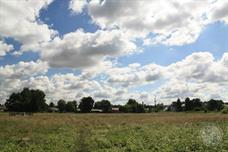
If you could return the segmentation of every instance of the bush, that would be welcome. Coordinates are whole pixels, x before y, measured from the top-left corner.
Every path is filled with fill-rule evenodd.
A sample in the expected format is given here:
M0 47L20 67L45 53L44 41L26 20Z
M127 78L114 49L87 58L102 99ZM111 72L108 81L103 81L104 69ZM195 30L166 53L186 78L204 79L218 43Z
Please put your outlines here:
M227 106L223 108L221 112L224 114L228 114L228 107Z
M195 107L194 110L195 111L201 111L203 109L199 107Z

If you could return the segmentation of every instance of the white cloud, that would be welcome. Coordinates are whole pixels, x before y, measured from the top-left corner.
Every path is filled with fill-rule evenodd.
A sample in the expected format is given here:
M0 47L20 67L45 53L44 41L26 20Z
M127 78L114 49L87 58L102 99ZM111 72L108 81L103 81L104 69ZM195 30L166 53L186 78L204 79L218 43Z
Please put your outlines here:
M99 30L94 33L87 33L81 30L76 30L78 31L66 34L61 40L58 36L52 41L45 44L42 48L41 58L44 60L49 62L50 66L55 67L62 67L81 68L93 66L104 60L107 57L115 57L132 53L136 48L135 44L129 41L119 30L103 31Z
M6 78L15 78L13 79L19 78L17 79L27 78L31 76L35 76L41 74L45 74L47 72L48 68L48 66L46 62L43 62L39 60L36 62L32 62L34 61L29 62L25 62L21 61L17 64L2 66L0 66L0 76Z
M13 50L14 46L13 48L13 45L9 45L4 42L5 41L0 40L0 57L3 56L5 56L7 52L8 52L12 50Z
M35 51L39 50L39 47L41 43L48 41L50 41L52 37L56 34L56 31L52 30L45 24L40 21L39 20L39 13L41 9L46 7L53 1L51 0L39 0L35 1L29 0L11 0L7 1L3 0L0 0L0 22L1 20L0 29L0 36L5 37L11 37L23 44L22 45L21 48L22 53L24 51Z
M208 12L209 15L208 16L211 21L215 21L219 20L224 21L227 25L228 23L228 10L227 8L228 4L228 0L218 0L212 3Z
M21 89L29 84L28 82L31 77L36 76L42 75L46 73L48 69L48 64L39 60L36 62L32 62L34 61L28 62L24 62L22 61L16 64L10 65L0 66L0 102L5 102L6 98L8 97L10 93L21 90ZM46 88L48 85L48 83L44 82L43 81L44 87L42 88ZM37 83L39 83L38 80Z
M183 60L173 64L168 67L168 72L169 70L170 75L175 74L172 76L180 80L190 81L205 82L227 82L228 80L228 69L226 65L227 63L227 53L224 53L223 57L222 57L221 61L215 61L213 55L208 52L196 52L198 53L194 53L187 57Z
M114 67L110 69L108 69L105 73L109 76L108 81L110 83L113 85L119 85L123 87L129 87L143 85L147 83L152 83L159 79L163 78L163 68L160 66L155 64L151 64L143 66L137 63L133 63L135 64L131 64L126 67Z
M80 13L84 10L83 9L87 3L87 0L72 0L74 1L70 1L69 8L72 10L76 13Z
M173 64L166 66L162 66L154 64L142 65L137 63L131 64L125 67L119 67L115 64L107 63L107 67L100 71L101 74L106 75L104 79L92 79L85 76L84 73L76 75L71 73L67 74L56 74L49 77L45 76L47 69L47 63L41 61L33 62L20 62L15 65L8 65L0 67L0 92L2 103L10 93L21 90L23 87L27 87L44 90L47 96L47 101L52 101L56 102L60 99L71 100L75 99L78 101L85 96L92 96L97 101L103 99L107 99L116 104L125 104L129 98L134 98L141 103L143 101L147 104L153 104L153 100L155 95L157 96L158 103L162 102L166 104L171 102L179 97L183 98L187 97L198 97L203 100L207 100L211 98L220 98L227 102L228 98L227 92L228 88L228 77L227 79L228 71L228 57L227 53L224 53L220 60L215 60L211 53L205 52L199 52L197 53L193 53L182 60ZM137 91L137 87L142 87L151 83L157 82L158 81L164 81L161 85L154 89L142 91Z
M214 59L213 55L207 52L198 52L192 54L188 56L183 60L170 65L166 67L166 74L168 78L166 83L158 88L158 89L154 91L154 94L158 94L161 99L166 100L175 100L179 97L183 98L190 97L199 97L203 100L207 100L211 98L218 98L222 99L226 101L228 100L227 89L228 91L228 68L227 64L228 62L227 57L227 53L224 53L222 58L217 61Z
M137 37L144 38L148 38L145 40L145 44L150 44L161 43L169 45L180 45L192 43L198 38L202 30L210 23L219 20L223 20L226 24L228 15L226 5L228 1L226 0L210 1L212 0L200 1L189 0L185 1L180 1L174 0L170 1L162 0L156 1L140 0L136 1L128 0L92 0L85 3L87 4L83 3L83 7L87 7L89 14L94 22L104 29L109 28L117 28L121 30L133 39ZM71 7L72 11L78 12L80 4L75 9ZM155 37L146 37L151 33L156 34ZM77 0L71 0L71 3L77 2Z

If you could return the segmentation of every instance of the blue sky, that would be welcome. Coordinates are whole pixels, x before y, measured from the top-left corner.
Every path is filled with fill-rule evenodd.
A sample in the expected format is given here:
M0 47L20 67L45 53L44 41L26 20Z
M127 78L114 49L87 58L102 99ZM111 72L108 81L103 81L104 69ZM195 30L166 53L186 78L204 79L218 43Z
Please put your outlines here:
M66 1L60 0L47 1L47 3L39 2L29 5L24 1L18 2L13 0L7 4L14 6L17 2L18 8L18 17L10 19L12 14L6 11L9 9L3 0L0 0L3 14L0 13L0 20L4 22L0 29L0 42L2 41L0 48L4 55L0 56L0 76L4 79L0 79L1 88L8 87L7 90L0 93L2 100L11 92L18 89L11 86L5 81L9 79L20 82L18 86L26 86L31 83L31 79L38 80L43 79L47 77L50 88L38 84L30 87L40 88L46 90L50 94L54 92L56 78L61 78L63 85L58 89L63 91L56 97L48 95L51 101L60 98L65 98L69 99L82 97L78 94L91 95L99 100L99 97L107 98L121 104L126 98L134 97L141 101L142 94L148 94L147 100L157 93L161 94L160 101L168 102L170 94L176 94L176 92L186 90L195 95L192 97L200 97L204 99L210 98L215 95L209 91L209 95L205 96L205 91L193 92L204 85L205 90L209 90L214 86L219 86L215 93L219 93L218 97L227 100L228 96L223 93L227 91L227 87L221 87L227 84L227 77L221 76L227 73L226 61L228 48L228 23L227 14L224 8L227 1L220 1L200 3L201 2L178 3L178 5L168 4L159 12L159 5L163 6L163 2L155 2L158 4L152 4L146 1L139 2L138 7L129 1L102 1L98 3L93 1L73 0ZM73 80L78 81L74 88L86 83L95 89L92 91L84 85L82 90L63 90L74 84ZM34 65L36 69L34 74L28 75L22 73L26 69L21 69L19 76L15 77L11 76L18 72L17 69L24 68L29 68L34 69ZM120 101L117 101L116 93L123 89L126 94ZM203 65L208 64L210 68L223 64L219 68L218 75L211 69L206 69ZM191 10L191 5L197 5L200 7L193 13L184 11ZM192 72L185 75L186 71L179 71L186 68ZM175 82L179 90L175 90L171 85ZM193 88L181 88L185 83ZM26 31L21 29L19 23L24 24ZM20 62L27 63L22 68ZM20 10L28 8L31 12ZM64 92L69 92L69 97L66 96ZM147 5L152 8L147 11ZM170 11L164 11L166 6ZM145 10L145 16L140 12ZM10 74L4 74L12 69ZM101 91L97 88L107 88ZM128 9L128 13L121 13ZM174 76L177 72L181 76ZM148 39L151 43L145 44ZM36 68L42 63L42 67ZM183 8L175 7L179 5ZM108 87L110 91L106 92ZM179 13L175 13L177 9ZM25 75L27 80L25 83ZM177 93L182 97L181 93Z

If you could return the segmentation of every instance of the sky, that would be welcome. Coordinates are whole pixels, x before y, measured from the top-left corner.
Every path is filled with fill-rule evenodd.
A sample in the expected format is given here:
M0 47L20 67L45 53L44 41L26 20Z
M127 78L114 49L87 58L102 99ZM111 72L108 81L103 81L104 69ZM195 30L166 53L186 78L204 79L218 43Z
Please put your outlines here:
M183 101L186 97L199 98L203 101L211 99L220 99L228 103L228 8L228 0L187 0L183 1L173 0L156 0L152 1L144 0L6 0L0 0L0 103L4 103L11 93L20 91L25 87L44 90L47 102L56 102L61 99L68 101L74 100L80 101L81 97L90 96L97 101L104 99L110 100L114 104L125 104L129 98L133 98L140 102L153 105L155 97L158 103L169 104L179 98Z

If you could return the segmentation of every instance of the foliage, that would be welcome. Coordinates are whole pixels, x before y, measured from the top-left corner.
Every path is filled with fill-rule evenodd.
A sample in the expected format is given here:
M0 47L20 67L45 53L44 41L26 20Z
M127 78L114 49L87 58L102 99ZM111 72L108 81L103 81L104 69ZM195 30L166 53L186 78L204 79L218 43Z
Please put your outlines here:
M221 112L224 114L228 114L228 106L225 106L222 110Z
M39 90L35 90L31 89L31 91L29 88L25 88L20 92L16 93L12 93L9 98L6 102L5 105L8 110L9 111L26 112L39 112L44 111L47 109L47 105L45 102L45 94L43 91Z
M57 102L57 106L60 112L65 112L66 110L66 104L65 100L62 99Z
M182 105L182 104L179 98L178 97L177 102L172 102L171 107L173 107L169 110L172 111L181 112L183 110Z
M67 112L77 112L77 102L75 101L70 101L66 103L65 110Z
M207 106L206 106L209 111L219 111L223 109L224 108L224 104L222 100L216 100L212 99L207 102Z
M182 111L182 104L179 98L178 99L176 103L176 111L178 112Z
M154 111L157 112L164 110L164 108L165 108L163 104L156 104L155 108L154 106ZM150 109L149 108L149 110L150 110Z
M55 104L52 102L50 102L49 107L55 107Z
M185 106L184 110L187 111L198 111L203 110L203 103L201 102L199 98L195 98L191 100L189 100L191 99L187 97L185 100Z
M143 105L138 103L135 99L129 99L125 106L121 107L120 108L121 113L122 112L135 113L140 113L145 112L144 106Z
M101 109L103 112L108 113L106 112L111 112L112 111L112 107L110 101L106 100L102 100L102 101L95 102L94 108L97 109Z
M80 105L79 103L79 107L81 111L81 112L86 113L91 112L91 111L93 107L94 101L92 97L83 97L81 100Z
M10 116L6 113L0 113L0 151L3 152L59 152L194 152L226 152L228 149L227 141L228 135L227 125L228 127L228 115L210 113L206 114L192 113L167 113L145 114L125 114L123 117L118 114L79 114L79 115L64 113L65 114L51 113L38 113L30 117L19 116L15 117ZM220 129L223 134L223 138L218 144L206 145L201 138L201 131L207 126L215 126Z

